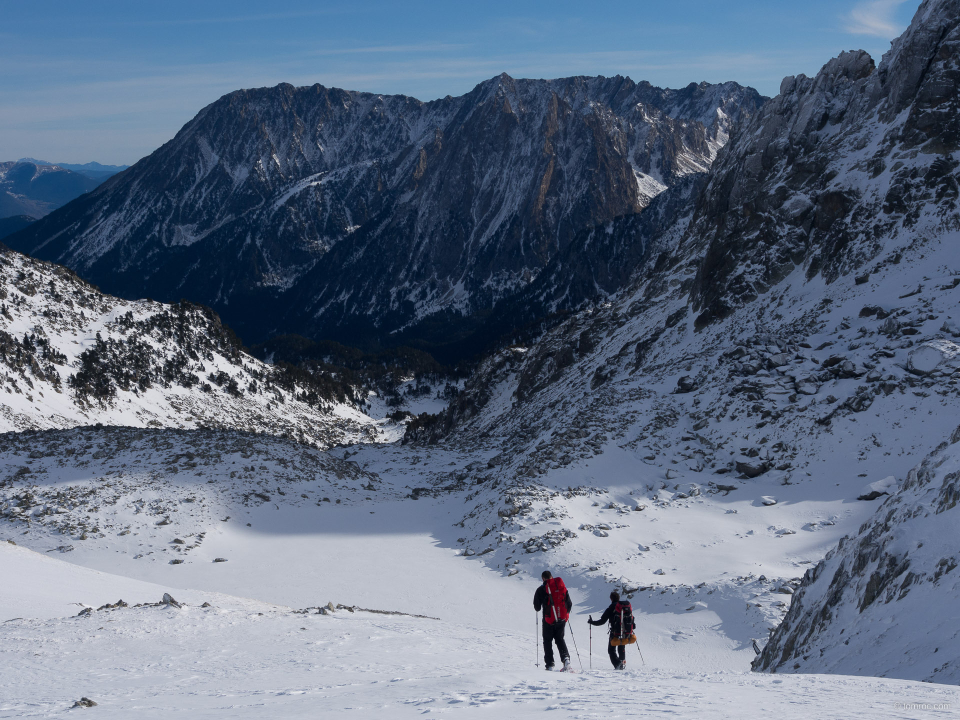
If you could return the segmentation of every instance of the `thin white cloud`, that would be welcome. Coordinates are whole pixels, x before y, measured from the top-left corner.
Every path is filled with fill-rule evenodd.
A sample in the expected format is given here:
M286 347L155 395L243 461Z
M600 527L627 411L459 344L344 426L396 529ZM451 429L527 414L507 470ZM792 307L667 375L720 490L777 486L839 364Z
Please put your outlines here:
M304 54L311 56L322 56L366 54L428 53L449 52L460 50L469 46L462 44L440 43L421 43L423 44L369 46L336 48L312 50Z
M896 21L894 15L897 8L905 2L905 0L867 0L860 3L853 8L846 19L846 31L855 34L869 35L889 39L898 35L902 29Z

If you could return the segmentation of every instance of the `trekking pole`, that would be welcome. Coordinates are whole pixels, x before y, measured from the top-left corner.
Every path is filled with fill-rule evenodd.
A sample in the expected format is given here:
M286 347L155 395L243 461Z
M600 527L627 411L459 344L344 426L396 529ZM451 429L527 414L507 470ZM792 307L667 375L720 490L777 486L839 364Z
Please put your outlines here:
M539 667L539 657L538 636L537 638L539 627L539 615L535 610L535 664L538 669Z
M643 657L642 652L639 647L639 642L636 643L636 644L638 651L640 654L643 665L645 665L645 661Z
M592 671L592 625L588 621L589 631L589 666Z
M578 651L572 627L572 623L570 626L571 633L571 637L573 640L575 648L576 653L577 651L578 659L581 668L581 672L583 670L582 665L582 659L580 658L579 651Z

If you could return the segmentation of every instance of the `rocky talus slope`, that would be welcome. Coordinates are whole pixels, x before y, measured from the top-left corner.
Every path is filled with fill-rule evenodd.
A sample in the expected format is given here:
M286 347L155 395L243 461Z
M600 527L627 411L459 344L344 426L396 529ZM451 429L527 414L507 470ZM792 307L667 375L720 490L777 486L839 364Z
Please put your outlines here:
M244 510L277 501L293 507L323 507L329 504L355 503L379 488L380 478L356 465L307 446L273 437L228 430L186 430L82 427L70 429L1 434L0 442L0 515L63 553L82 545L88 551L107 536L126 538L136 559L181 564L203 541L205 534ZM176 535L155 547L152 543Z

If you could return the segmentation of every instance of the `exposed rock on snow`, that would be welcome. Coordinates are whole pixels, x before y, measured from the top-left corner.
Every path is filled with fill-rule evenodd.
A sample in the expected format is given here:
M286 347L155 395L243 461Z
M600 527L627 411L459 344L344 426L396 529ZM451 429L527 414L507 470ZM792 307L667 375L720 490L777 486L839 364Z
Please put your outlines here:
M381 431L375 422L355 409L361 400L353 390L343 393L319 378L262 363L244 352L237 337L208 309L185 302L169 306L150 301L128 302L103 294L65 269L7 251L0 254L0 431L102 424L147 427L225 427L285 436L323 447L359 437L376 437Z
M754 663L755 669L783 672L825 672L884 676L944 683L960 683L960 646L954 641L960 634L954 610L960 596L960 581L954 571L959 562L955 540L960 489L960 428L908 475L902 486L879 507L876 514L853 538L847 538L812 570L808 570L784 621Z
M895 476L889 476L885 478L869 484L865 486L858 497L858 500L870 501L878 498L884 495L888 495L896 490L897 486L897 482Z
M182 606L168 593L164 593L161 603L180 609Z
M736 471L741 474L743 478L755 478L765 473L771 468L771 464L765 459L756 458L751 460L746 458L741 460L736 460Z
M940 368L950 373L960 369L960 345L945 339L936 339L924 343L910 352L908 358L908 368L914 372L923 375L929 375Z

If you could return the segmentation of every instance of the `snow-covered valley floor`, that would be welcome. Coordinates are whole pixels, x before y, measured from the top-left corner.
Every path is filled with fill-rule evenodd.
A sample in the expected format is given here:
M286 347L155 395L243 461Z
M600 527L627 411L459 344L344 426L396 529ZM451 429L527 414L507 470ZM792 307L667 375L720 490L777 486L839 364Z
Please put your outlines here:
M864 677L812 675L763 675L749 672L750 638L765 633L775 593L754 578L740 583L718 579L750 565L775 577L797 574L836 540L834 525L783 537L749 531L773 524L794 524L812 514L838 518L840 529L861 521L873 504L854 502L851 517L840 497L815 507L801 495L767 508L748 497L709 495L681 505L636 511L607 539L588 533L547 553L517 554L511 543L468 557L457 541L465 505L460 493L413 499L405 495L440 469L470 460L454 453L378 446L327 453L266 438L121 430L99 437L99 453L83 455L90 430L37 434L29 440L32 456L7 447L5 475L20 473L11 490L29 487L34 507L0 526L0 550L0 717L59 717L87 710L71 706L85 696L98 704L88 711L103 717L408 717L435 714L520 718L550 710L553 717L907 717L949 717L960 704L960 690L951 686ZM602 629L593 631L592 668L587 614L598 615L618 571L660 562L674 576L635 597L643 659L631 648L625 673L609 669ZM566 578L575 602L572 630L584 673L545 673L531 603L540 570L548 566ZM624 517L586 496L572 498L570 523ZM659 537L658 559L640 559L631 548ZM320 614L326 604L408 613L385 615L343 608ZM630 488L612 486L607 495L629 497ZM168 592L184 607L157 604ZM709 538L729 530L732 539L719 544ZM130 607L94 609L123 599Z
M530 581L483 578L441 562L428 575L419 567L422 605L446 616L443 620L344 610L323 614L218 593L186 591L86 569L6 543L0 544L0 569L4 578L19 577L21 582L5 583L0 598L3 614L24 613L0 625L0 717L62 717L86 711L72 706L83 697L97 703L91 715L119 718L188 717L194 718L401 717L431 716L524 718L550 710L552 718L647 717L702 718L762 717L899 718L951 717L960 702L960 689L950 686L873 678L815 675L760 675L740 668L674 669L662 650L642 637L645 666L631 650L626 672L610 670L596 636L591 671L588 636L581 612L573 625L585 671L575 674L547 673L534 665L533 614L521 604L534 589ZM358 576L383 577L381 601L402 603L389 586L406 569L389 566L396 558L387 552L385 559L369 558ZM131 607L96 610L78 617L69 602L113 603L122 598ZM291 541L286 559L277 558L293 577L305 562ZM253 576L247 586L251 595L270 594L275 590ZM168 590L184 606L155 605ZM528 633L514 626L517 615L531 621ZM422 536L421 549L429 560L432 545ZM476 605L487 606L487 613L471 612ZM416 540L403 549L415 550Z

